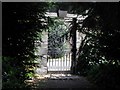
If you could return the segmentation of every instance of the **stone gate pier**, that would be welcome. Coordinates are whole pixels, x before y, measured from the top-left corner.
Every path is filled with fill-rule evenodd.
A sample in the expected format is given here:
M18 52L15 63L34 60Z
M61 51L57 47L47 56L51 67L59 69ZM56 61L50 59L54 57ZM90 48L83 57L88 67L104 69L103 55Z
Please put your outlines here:
M47 59L48 45L48 32L46 31L47 32L43 31L42 34L42 39L41 37L42 41L43 42L38 41L35 43L37 48L37 52L36 50L35 55L37 55L39 58L37 60L38 65L35 70L35 73L40 75L47 74Z

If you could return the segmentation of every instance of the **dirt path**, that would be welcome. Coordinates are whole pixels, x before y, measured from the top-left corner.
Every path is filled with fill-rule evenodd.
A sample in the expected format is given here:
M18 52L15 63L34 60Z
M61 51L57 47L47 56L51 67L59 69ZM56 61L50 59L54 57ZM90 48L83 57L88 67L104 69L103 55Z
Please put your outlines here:
M46 75L42 77L40 77L34 80L34 82L32 86L34 86L32 87L37 89L40 88L38 89L43 88L45 89L50 88L94 88L95 86L88 81L85 77L79 76L68 74L48 74L50 75Z

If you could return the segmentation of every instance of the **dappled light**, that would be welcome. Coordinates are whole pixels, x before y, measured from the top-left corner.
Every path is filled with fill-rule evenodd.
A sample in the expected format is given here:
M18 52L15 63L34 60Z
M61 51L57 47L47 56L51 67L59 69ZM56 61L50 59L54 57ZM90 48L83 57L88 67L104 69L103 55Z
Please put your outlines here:
M33 2L26 3L22 2L16 2L12 3L4 2L2 5L2 22L3 26L2 39L2 88L5 89L11 88L12 89L17 88L24 89L22 88L29 89L35 89L33 90L44 88L44 89L53 88L78 88L76 89L85 88L120 88L120 54L119 56L120 50L120 29L119 16L120 18L119 11L119 3L95 3L91 2L87 3L83 2Z
M62 74L58 73L60 74L49 74L45 75L41 76L43 75L39 76L41 75L36 75L34 79L32 80L30 80L26 81L27 85L31 87L29 88L35 89L36 87L36 89L40 88L44 89L43 88L47 89L48 88L95 88L95 86L89 83L86 79L86 78L75 75L69 74ZM79 85L80 83L80 87Z

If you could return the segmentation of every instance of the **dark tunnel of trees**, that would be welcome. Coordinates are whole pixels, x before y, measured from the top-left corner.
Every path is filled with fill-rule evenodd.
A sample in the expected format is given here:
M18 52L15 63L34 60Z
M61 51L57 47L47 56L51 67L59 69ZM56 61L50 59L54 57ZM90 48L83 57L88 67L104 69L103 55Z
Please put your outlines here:
M70 2L55 3L51 2L51 3L46 2L34 3L18 3L13 2L9 3L2 3L2 23L3 27L2 32L2 70L3 88L25 88L24 80L28 79L30 74L31 76L33 72L33 70L28 70L28 66L33 68L34 64L33 61L37 58L34 54L36 47L34 46L34 42L35 40L39 40L41 41L40 33L50 27L50 23L48 23L47 18L44 12L54 10L49 8L54 8L55 12L62 4L62 9L66 9L70 13L83 14L81 15L86 16L88 17L83 20L83 22L78 22L77 29L79 32L85 34L85 38L83 39L79 48L79 52L77 54L77 71L79 75L87 76L89 80L100 87L108 87L119 88L120 82L120 73L119 75L120 69L120 42L119 44L120 38L120 24L119 20L120 16L119 10L120 12L120 7L119 3L81 3L83 2L76 3ZM85 11L88 10L88 12Z

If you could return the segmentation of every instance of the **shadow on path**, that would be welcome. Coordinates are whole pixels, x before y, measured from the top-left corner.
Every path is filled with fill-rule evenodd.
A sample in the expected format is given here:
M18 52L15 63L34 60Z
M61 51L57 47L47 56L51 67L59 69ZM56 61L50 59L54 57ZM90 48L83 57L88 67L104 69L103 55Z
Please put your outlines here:
M31 88L34 90L38 89L42 88L40 89L57 88L55 89L60 88L75 88L73 89L77 88L75 89L80 88L95 88L95 86L88 81L85 77L75 75L67 74L46 74L48 75L40 76L36 76L36 78L35 78L28 83L28 85L33 86Z

